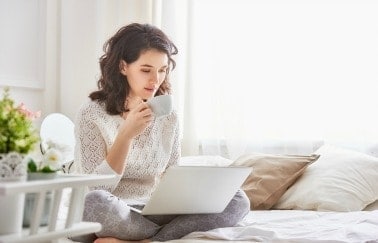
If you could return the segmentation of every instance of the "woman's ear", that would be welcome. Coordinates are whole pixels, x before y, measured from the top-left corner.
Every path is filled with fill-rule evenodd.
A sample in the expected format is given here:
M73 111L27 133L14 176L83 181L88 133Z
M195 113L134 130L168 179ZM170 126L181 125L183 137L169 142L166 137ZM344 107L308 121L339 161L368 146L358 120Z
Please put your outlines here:
M121 60L119 66L121 74L125 75L126 77L127 75L127 63L123 60Z

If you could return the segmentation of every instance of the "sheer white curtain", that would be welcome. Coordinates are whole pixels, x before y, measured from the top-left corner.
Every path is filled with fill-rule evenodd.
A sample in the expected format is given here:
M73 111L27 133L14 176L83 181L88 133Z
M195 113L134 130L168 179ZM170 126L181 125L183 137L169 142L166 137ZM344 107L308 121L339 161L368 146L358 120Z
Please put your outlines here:
M376 1L356 0L341 1L333 0L280 1L266 0L261 1L239 0L191 0L189 4L189 46L187 83L185 89L186 101L183 112L183 154L220 154L234 159L245 152L302 153L310 153L325 142L329 142L357 148L361 150L373 150L378 140L378 100L375 87L378 80L378 14L378 5Z

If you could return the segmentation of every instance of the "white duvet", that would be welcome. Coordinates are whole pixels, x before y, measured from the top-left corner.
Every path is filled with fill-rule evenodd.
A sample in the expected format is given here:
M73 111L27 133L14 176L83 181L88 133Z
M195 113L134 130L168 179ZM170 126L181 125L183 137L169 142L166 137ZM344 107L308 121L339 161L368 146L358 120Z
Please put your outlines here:
M221 228L205 232L194 232L186 236L181 240L171 241L174 242L195 242L199 241L206 242L214 240L218 241L222 240L233 241L262 242L299 242L303 243L320 242L354 242L358 243L365 242L378 242L378 210L372 211L340 212L298 211L300 210L272 210L270 211L251 211L245 219L235 227Z
M269 211L251 211L244 220L234 227L220 228L204 232L194 232L178 240L168 241L171 243L198 243L233 242L259 242L282 243L378 243L378 210L372 211L337 212L304 211L298 210L273 210ZM73 242L61 239L60 243Z

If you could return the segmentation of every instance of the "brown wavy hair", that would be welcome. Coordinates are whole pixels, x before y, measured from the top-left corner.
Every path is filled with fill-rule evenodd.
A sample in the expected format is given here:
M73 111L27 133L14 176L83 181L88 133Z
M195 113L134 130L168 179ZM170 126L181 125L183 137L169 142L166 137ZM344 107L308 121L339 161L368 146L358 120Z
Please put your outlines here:
M130 87L126 77L120 73L120 63L122 59L129 64L135 62L140 56L142 52L153 49L166 53L169 61L169 66L165 79L160 86L155 95L170 94L171 90L171 86L169 80L169 72L175 68L176 64L171 56L178 53L177 47L173 43L161 30L154 26L147 24L132 23L123 27L117 31L115 35L105 42L103 49L104 53L99 59L101 74L100 78L97 82L98 90L90 93L89 97L93 100L97 100L105 103L106 111L112 115L119 115L126 111L124 102L130 91Z

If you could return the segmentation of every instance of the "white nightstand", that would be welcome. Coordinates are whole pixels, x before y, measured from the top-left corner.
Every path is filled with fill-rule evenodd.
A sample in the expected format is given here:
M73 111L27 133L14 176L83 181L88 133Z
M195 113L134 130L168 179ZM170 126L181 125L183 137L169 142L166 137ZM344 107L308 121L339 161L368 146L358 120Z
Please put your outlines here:
M48 180L40 180L20 182L5 182L0 184L0 197L4 197L27 193L37 193L35 206L33 212L33 216L29 227L22 229L20 234L15 233L13 234L0 235L0 242L39 242L51 242L60 238L75 236L92 233L101 230L101 225L98 223L81 221L83 209L84 196L88 186L104 185L113 183L115 176L111 175L69 175L63 174L54 179ZM44 206L45 196L47 191L53 191L53 196L52 205L47 226L40 227L39 224ZM64 190L71 190L69 195L69 200L67 204L67 209L62 218L61 205L63 198ZM2 217L0 220L8 220Z

